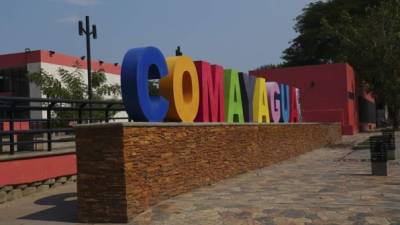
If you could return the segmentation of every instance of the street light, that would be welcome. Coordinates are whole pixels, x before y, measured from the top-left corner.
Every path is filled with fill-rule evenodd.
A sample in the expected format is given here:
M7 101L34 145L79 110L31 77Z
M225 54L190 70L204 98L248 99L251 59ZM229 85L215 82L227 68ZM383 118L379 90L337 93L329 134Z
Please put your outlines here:
M93 38L93 39L97 39L97 30L96 25L92 25L92 29L90 32L90 27L89 16L85 16L86 22L86 28L83 27L83 21L79 21L78 26L79 24L79 35L81 36L86 35L86 39L87 61L88 84L88 99L91 100L92 98L92 83L91 64L91 56L90 37L92 34ZM91 111L88 112L91 114Z
M175 51L175 55L178 56L182 56L183 54L181 50L180 46L177 46L176 50Z

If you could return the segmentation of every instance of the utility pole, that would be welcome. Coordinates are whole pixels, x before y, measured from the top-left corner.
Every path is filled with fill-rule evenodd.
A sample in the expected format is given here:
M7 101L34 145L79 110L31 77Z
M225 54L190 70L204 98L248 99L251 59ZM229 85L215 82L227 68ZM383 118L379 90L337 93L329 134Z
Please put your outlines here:
M83 27L83 22L81 21L79 21L79 34L81 37L84 33L86 35L86 39L87 61L88 84L88 99L91 100L92 100L92 81L91 62L91 52L90 37L92 34L93 38L93 39L97 39L97 32L96 25L92 25L92 29L90 32L90 27L89 16L87 16L85 17L86 21L86 28Z

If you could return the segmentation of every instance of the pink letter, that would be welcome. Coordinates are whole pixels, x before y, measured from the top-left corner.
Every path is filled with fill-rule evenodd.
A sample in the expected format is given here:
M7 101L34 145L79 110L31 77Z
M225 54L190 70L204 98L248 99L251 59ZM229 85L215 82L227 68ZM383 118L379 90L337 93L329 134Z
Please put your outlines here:
M275 123L279 123L280 121L281 110L280 105L280 92L279 85L275 82L267 82L268 97L269 99L270 105L269 103L270 108L270 112L271 120Z

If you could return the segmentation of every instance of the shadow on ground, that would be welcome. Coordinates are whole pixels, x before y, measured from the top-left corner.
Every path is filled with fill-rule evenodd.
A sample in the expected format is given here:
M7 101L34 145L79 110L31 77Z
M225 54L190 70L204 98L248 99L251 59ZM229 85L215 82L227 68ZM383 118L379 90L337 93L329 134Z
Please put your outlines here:
M77 197L76 193L65 193L61 194L53 195L48 197L42 198L33 203L40 205L53 206L53 207L31 214L21 217L18 219L33 220L49 221L60 222L64 222L77 223Z

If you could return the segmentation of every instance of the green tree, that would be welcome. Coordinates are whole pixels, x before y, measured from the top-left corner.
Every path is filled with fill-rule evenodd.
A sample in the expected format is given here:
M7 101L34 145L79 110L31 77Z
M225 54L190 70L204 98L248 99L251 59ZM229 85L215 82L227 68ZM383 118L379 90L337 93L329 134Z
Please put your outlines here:
M361 81L366 84L367 89L374 94L378 102L388 105L389 115L393 122L393 126L397 128L399 124L400 92L400 0L384 0L379 5L368 7L366 10L365 17L361 18L353 17L348 12L343 12L338 19L340 24L331 24L328 20L322 19L323 30L329 35L338 39L341 46L342 53L338 59L344 61L349 62L355 69Z
M87 84L85 83L84 76L87 73L83 71L78 63L75 63L74 70L70 71L64 69L60 67L57 71L57 74L51 74L46 71L42 70L40 72L28 74L28 77L30 81L36 84L47 98L81 100L87 99ZM107 79L104 71L100 70L92 73L92 87L93 93L92 100L102 100L106 96L113 98L120 96L120 85L116 84L107 84ZM77 118L77 112L73 111L59 111L55 112L57 119L66 119ZM104 119L104 112L93 112L92 117L95 119ZM63 122L59 122L58 126L67 126L68 120ZM86 111L83 115L84 119L88 117L88 114Z
M345 13L353 18L364 18L368 7L375 6L379 4L382 0L330 0L328 1L319 1L314 3L310 3L296 19L296 24L294 28L298 35L291 43L291 46L284 51L282 57L284 60L283 66L296 66L341 62L343 58L343 51L344 47L340 38L335 35L333 35L325 29L321 21L326 21L333 26L340 26L344 22L340 17Z
M329 22L329 24L338 25L344 21L340 21L340 16L346 12L353 17L361 18L365 16L365 11L367 7L377 5L381 0L330 0L328 1L318 1L310 4L305 8L303 10L302 14L295 18L296 23L294 29L298 34L298 36L290 42L290 46L284 51L282 56L283 62L276 65L263 65L256 69L274 68L296 66L310 65L330 63L342 62L343 47L340 40L337 36L331 35L324 27L321 21L325 20Z

